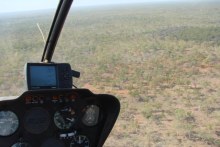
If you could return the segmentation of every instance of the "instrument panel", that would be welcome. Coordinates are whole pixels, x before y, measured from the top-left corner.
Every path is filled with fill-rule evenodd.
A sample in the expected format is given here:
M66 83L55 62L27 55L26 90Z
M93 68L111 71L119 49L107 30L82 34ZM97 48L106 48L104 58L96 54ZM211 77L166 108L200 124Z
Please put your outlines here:
M0 101L0 147L49 147L51 146L56 147L98 147L103 145L111 130L116 120L119 113L120 107L119 101L114 96L101 94L96 95L86 89L61 89L59 90L50 90L28 91L24 93L19 97L17 99Z

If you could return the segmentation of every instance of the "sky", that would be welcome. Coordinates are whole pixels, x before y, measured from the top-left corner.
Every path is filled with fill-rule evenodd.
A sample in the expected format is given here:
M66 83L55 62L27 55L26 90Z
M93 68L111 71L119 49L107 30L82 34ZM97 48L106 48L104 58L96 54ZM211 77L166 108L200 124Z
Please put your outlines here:
M0 0L0 13L12 12L21 11L36 10L41 9L45 9L56 8L58 3L59 3L59 0ZM200 1L198 0L74 0L72 7L88 6L101 5L119 4L130 3L151 2L163 2L174 1L178 2L185 1Z

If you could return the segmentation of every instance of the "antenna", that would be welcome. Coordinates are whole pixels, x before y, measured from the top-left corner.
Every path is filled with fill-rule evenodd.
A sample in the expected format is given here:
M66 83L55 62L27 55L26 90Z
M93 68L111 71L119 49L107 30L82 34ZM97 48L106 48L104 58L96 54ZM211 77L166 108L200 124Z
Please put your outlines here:
M44 44L46 43L46 42L43 32L40 27L39 23L37 23L37 26L42 36Z
M50 31L46 42L42 57L41 62L47 62L45 63L51 62L54 51L59 37L68 13L71 7L73 0L60 0L59 4L57 8L57 10L54 17Z

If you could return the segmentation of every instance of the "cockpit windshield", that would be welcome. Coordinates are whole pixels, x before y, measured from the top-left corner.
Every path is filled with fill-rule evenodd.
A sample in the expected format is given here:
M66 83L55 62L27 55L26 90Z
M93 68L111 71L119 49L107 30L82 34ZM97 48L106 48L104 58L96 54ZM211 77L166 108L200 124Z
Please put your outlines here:
M24 82L24 66L26 62L40 62L42 51L44 47L46 38L48 34L53 18L55 11L59 1L57 0L40 0L36 1L22 0L13 0L9 1L0 1L0 56L1 60L0 65L0 96L16 95L20 95L25 89Z
M106 147L120 147L177 146L220 146L220 0L75 0L68 15L55 50L52 62L68 62L73 69L81 72L81 79L74 79L73 83L80 88L87 88L96 93L103 93L112 94L119 98L121 105L121 111L117 122L112 133L105 144ZM28 62L40 62L50 28L59 0L1 0L0 6L0 96L17 96L25 92L24 75L24 65ZM53 77L49 85L55 85ZM40 81L35 81L38 85Z

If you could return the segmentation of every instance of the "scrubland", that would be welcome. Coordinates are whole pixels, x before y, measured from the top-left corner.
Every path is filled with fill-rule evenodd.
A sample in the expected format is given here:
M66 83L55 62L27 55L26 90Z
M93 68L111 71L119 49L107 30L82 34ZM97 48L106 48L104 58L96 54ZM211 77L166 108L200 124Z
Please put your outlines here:
M88 88L95 93L105 93L114 95L121 101L121 112L114 128L105 144L106 147L138 147L195 146L220 146L220 7L220 3L177 3L151 4L116 6L73 8L68 17L56 49L53 59L56 62L69 62L75 70L81 71L81 79L74 79L74 84L81 88ZM0 66L0 95L20 95L24 86L23 69L25 62L40 62L44 44L36 23L39 23L46 37L48 33L53 14L50 10L47 14L34 12L27 15L21 14L4 16L0 18L0 55L1 59Z

